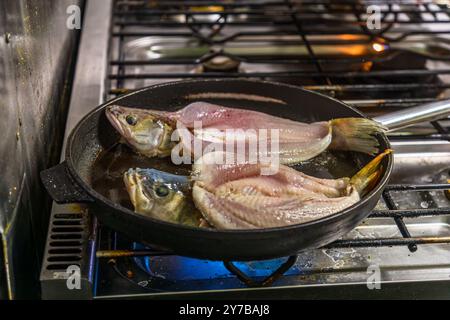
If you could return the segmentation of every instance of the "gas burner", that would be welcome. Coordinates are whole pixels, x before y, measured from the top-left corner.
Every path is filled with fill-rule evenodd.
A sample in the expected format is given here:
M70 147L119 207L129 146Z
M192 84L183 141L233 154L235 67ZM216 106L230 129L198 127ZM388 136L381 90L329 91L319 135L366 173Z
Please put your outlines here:
M221 55L217 55L208 60L203 62L199 69L199 73L216 72L239 72L240 61L235 60L227 56Z
M104 254L114 256L118 253L116 258L108 259L107 264L122 278L136 286L152 291L180 290L195 283L200 286L204 286L204 290L219 289L229 286L252 287L265 287L270 286L278 279L284 275L293 275L301 272L296 265L297 256L260 261L245 262L213 261L198 259L167 254L159 254L141 244L133 243L133 251L128 252L130 257L119 256L125 251L106 251L99 252L106 258ZM223 280L218 282L207 282L218 279ZM148 255L141 255L147 253Z

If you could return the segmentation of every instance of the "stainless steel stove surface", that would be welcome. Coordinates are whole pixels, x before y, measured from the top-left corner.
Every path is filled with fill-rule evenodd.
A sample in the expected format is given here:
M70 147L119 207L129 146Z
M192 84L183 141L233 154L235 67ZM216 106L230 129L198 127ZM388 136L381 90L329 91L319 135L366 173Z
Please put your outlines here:
M371 116L426 102L449 98L450 78L450 6L436 1L388 1L381 5L376 1L206 1L91 1L87 7L66 136L82 115L103 101L134 89L162 82L191 78L241 77L285 82L340 98ZM450 189L450 137L448 119L412 127L391 133L390 138L395 150L395 167L390 184L372 215L348 235L325 248L300 253L295 257L245 263L215 262L182 257L145 247L102 225L83 207L54 205L41 281L43 298L65 298L164 297L177 295L193 297L347 298L354 297L450 297L450 201L445 189ZM66 270L71 265L81 266L82 290L68 290L65 283ZM378 4L382 14L381 30L368 30L366 10L370 4ZM372 276L379 276L381 289L370 290L367 285Z

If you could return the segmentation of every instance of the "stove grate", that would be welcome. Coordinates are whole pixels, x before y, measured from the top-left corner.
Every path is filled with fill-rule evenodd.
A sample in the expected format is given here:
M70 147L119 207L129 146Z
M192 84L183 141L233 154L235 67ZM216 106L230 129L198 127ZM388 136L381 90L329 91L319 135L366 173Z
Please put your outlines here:
M432 2L418 4L410 1L390 2L380 6L382 29L375 31L369 30L365 23L367 7L378 2L326 1L288 1L240 1L226 2L202 1L166 2L116 1L113 16L112 41L117 42L116 51L110 58L110 71L108 76L109 94L113 96L125 93L137 88L126 85L135 80L143 86L154 82L192 78L248 78L288 82L307 89L319 91L338 98L353 97L369 92L379 96L370 102L353 98L348 102L359 107L381 107L398 108L435 100L442 91L449 88L450 83L444 83L439 79L450 74L450 70L443 68L429 70L424 67L425 60L446 61L450 59L450 50L445 46L437 45L431 38L450 35L449 28L427 29L430 24L450 24L448 7ZM147 58L128 57L125 46L129 39L161 37L170 44L172 40L195 41L195 46L205 46L204 52L192 53L187 57L183 55L171 55ZM157 66L191 66L193 70L217 57L225 57L237 62L255 66L262 64L283 66L283 70L263 71L217 71L198 73L187 71L156 72L151 69ZM274 47L301 46L303 54L249 54L228 50L227 46L239 45L246 41L258 42L268 37ZM349 55L323 55L324 46L349 46ZM397 47L404 39L416 43L428 43L425 49L413 46ZM413 55L417 63L410 65L397 64L406 55ZM397 100L388 96L399 92L405 96ZM379 70L378 66L383 63L393 64ZM364 54L351 54L358 48L362 49ZM373 46L378 46L380 52L376 52ZM336 15L341 18L330 18Z
M247 78L280 81L333 96L366 111L375 112L412 106L445 98L450 87L450 69L444 67L428 68L429 63L440 63L450 60L450 49L440 39L450 36L450 7L431 1L388 1L380 6L381 26L380 30L369 30L366 23L368 6L379 5L379 1L292 1L139 1L117 0L115 4L112 19L111 41L114 49L109 60L108 95L115 96L137 89L133 83L143 86L159 81L199 78ZM342 239L330 244L326 248L407 246L411 252L417 251L417 245L450 244L450 237L413 237L403 219L450 215L450 208L426 208L400 209L393 199L394 192L424 192L450 190L450 184L432 183L428 184L404 184L388 185L382 196L387 209L373 211L368 219L389 218L394 220L401 237L381 238ZM194 44L205 49L188 54L161 54L148 57L130 55L126 43L142 38L155 39L161 38L170 43ZM300 54L251 54L229 48L245 44L264 40L277 47L297 46L302 49ZM431 122L432 132L390 136L391 140L439 140L450 141L449 127L445 120ZM118 250L114 245L96 251L98 258L116 259L133 257L170 255L174 253L151 250ZM219 56L249 66L249 70L214 70L207 72L192 72ZM269 284L296 261L292 257L266 280L256 283L230 262L225 262L226 268L249 286ZM328 46L363 49L363 53L324 54L324 48ZM171 67L168 72L155 71L154 67ZM267 65L273 66L272 70L254 68Z
M360 56L341 55L330 57L316 55L315 45L393 44L417 37L423 37L411 43L423 42L425 37L449 35L450 29L429 29L423 26L431 24L450 24L450 8L434 2L388 1L380 7L382 29L374 32L365 26L367 8L378 1L355 2L351 1L233 1L229 2L207 1L121 1L116 1L112 18L113 26L111 33L112 40L118 41L117 52L110 57L109 94L118 95L133 90L124 86L128 80L207 78L254 78L284 81L295 79L300 87L321 92L326 94L345 98L356 93L375 93L375 98L350 99L345 102L360 108L393 108L406 107L442 99L438 91L450 88L450 82L434 80L450 74L450 68L427 69L424 64L409 66L390 66L385 69L363 69L353 70L348 64L357 62L370 66L392 62L393 56L375 54ZM450 209L442 208L398 209L392 197L392 191L410 192L420 190L424 192L450 189L450 184L429 184L423 185L404 184L388 186L382 195L388 209L374 211L369 218L393 218L403 238L339 240L328 247L380 246L407 245L411 251L415 251L418 244L441 243L450 243L449 238L412 237L403 219L408 218L450 214ZM165 57L142 59L128 59L125 50L126 39L141 37L157 37L195 39L198 45L208 45L211 50L201 55L190 57ZM182 72L146 72L138 68L168 65L200 65L218 56L225 56L243 63L255 64L264 63L288 65L290 71L250 72L206 72L202 73ZM302 56L256 56L226 53L226 44L242 41L244 37L276 37L275 45L300 44L306 46L306 54ZM392 140L450 140L448 125L441 121L431 123L435 131L430 133L392 136ZM446 61L450 59L450 53L443 49L440 56L424 56L428 60ZM401 92L407 95L400 98L388 98L385 94ZM124 256L144 254L138 251L121 251ZM292 70L296 65L314 67L310 70ZM112 250L96 252L100 256L114 255ZM342 68L338 70L332 70L327 66L330 62ZM273 27L262 31L253 27L262 27L268 25ZM413 91L419 92L419 96L406 96ZM138 72L129 72L128 68L137 68ZM323 39L323 35L336 37ZM238 25L229 31L224 29ZM433 78L432 84L426 80ZM402 54L396 51L394 56ZM314 84L308 83L313 78ZM145 254L154 254L150 251Z

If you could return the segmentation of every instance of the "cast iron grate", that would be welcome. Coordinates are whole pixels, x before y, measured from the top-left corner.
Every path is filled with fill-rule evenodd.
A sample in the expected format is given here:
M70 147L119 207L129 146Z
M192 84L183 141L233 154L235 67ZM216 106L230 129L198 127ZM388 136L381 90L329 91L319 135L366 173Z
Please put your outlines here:
M193 78L249 78L284 82L339 98L367 112L407 107L444 98L446 90L450 88L450 81L443 81L450 73L450 69L443 67L430 69L425 65L430 61L436 63L450 60L450 51L440 38L450 35L450 7L431 1L387 1L381 7L381 28L371 31L367 26L367 8L378 1L269 1L135 1L117 0L114 6L111 35L113 52L110 57L107 83L110 97L134 90L133 83L143 85L157 81ZM393 218L402 237L339 240L327 246L331 248L358 247L407 246L411 252L417 251L417 245L450 243L450 237L413 237L403 219L450 214L450 208L437 208L399 209L392 197L392 192L425 192L450 189L450 183L420 185L414 184L389 185L382 195L387 209L374 211L369 218ZM206 49L197 53L140 57L130 57L125 44L132 40L142 38L162 38L169 43L174 39L183 39ZM278 48L301 47L301 54L257 54L228 49L247 41L261 41L270 38L270 43ZM449 129L444 120L431 123L434 131L395 136L391 140L414 139L450 140ZM225 262L226 267L249 286L270 284L296 262L292 256L288 261L263 282L255 283L230 262ZM99 258L170 255L172 253L149 250L115 250L111 247L97 252ZM242 70L238 68L205 70L206 66L218 58L226 59L249 66L270 65L275 66L274 70ZM329 45L348 49L340 54L331 54L323 48ZM174 68L167 72L152 71L153 67L169 66ZM422 51L413 49L425 43L429 47ZM178 66L191 66L192 70L183 70ZM406 41L409 47L401 46ZM362 52L351 52L359 48Z
M230 2L196 1L117 1L113 14L112 38L118 42L117 53L111 56L110 67L110 94L117 95L133 89L126 86L126 80L160 80L192 78L214 78L223 77L269 79L285 82L293 81L299 86L335 96L353 95L357 92L400 91L434 91L449 88L450 83L439 83L435 86L423 86L426 79L450 73L450 69L428 70L418 65L377 70L375 65L384 61L396 61L396 56L407 53L409 48L402 47L392 50L400 41L423 37L429 38L450 34L448 27L430 30L425 27L431 24L448 24L448 7L430 2L419 4L409 1L389 1L381 7L381 30L369 30L366 25L367 7L377 2L329 1L287 1L234 1ZM127 57L124 41L139 37L164 37L169 44L172 38L185 38L209 49L202 53L185 56L162 55L158 57L139 59ZM236 71L217 71L198 73L187 71L159 72L147 72L144 67L168 65L187 65L198 66L212 61L218 57L225 57L238 62L256 65L263 63L283 65L286 70L265 72L261 71L240 72ZM254 41L268 37L274 46L285 48L290 45L302 47L303 54L274 55L248 54L244 52L237 53L227 49L227 45L237 45L249 37ZM432 98L424 94L421 100L414 97L404 97L400 99L378 99L369 105L398 107L414 105ZM411 52L436 60L450 60L449 49L431 42L429 50ZM342 46L350 51L344 55L323 55L324 45ZM355 71L350 67L350 63L361 63L362 67ZM366 48L366 54L355 54L358 49ZM374 44L382 52L376 53L373 48ZM349 78L357 79L356 83L349 83ZM330 68L331 63L339 68Z

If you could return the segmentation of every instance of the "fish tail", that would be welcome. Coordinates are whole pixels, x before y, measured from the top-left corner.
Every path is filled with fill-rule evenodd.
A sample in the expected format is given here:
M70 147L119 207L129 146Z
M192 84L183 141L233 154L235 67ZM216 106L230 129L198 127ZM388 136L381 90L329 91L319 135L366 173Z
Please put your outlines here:
M361 196L374 187L378 182L381 177L383 171L383 167L381 164L382 160L389 154L393 151L390 149L386 149L383 153L379 154L353 176L350 181L350 184L355 187L355 188Z
M329 121L332 129L332 141L329 148L340 150L356 151L372 155L378 153L379 142L375 135L384 132L388 129L373 120L363 118L340 118Z

